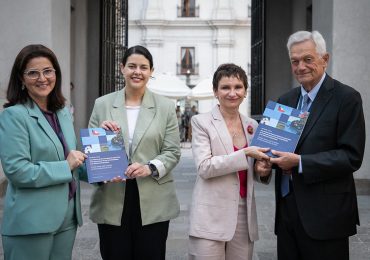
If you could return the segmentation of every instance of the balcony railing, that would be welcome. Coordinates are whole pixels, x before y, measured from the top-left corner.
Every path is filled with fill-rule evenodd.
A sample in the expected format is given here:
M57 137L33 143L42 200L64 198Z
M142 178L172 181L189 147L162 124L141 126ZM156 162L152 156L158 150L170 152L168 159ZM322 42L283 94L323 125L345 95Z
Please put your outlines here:
M177 6L177 17L199 17L199 6L194 7L186 8L182 6Z
M194 64L193 66L188 68L186 67L180 66L182 65L178 63L176 64L177 68L177 75L199 75L199 63Z

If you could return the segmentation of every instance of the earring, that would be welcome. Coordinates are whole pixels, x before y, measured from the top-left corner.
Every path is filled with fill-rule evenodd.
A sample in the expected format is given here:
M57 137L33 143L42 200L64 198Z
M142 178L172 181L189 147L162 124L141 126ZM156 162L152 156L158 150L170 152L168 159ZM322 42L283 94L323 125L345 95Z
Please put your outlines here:
M23 83L21 88L22 92L25 88L25 85Z

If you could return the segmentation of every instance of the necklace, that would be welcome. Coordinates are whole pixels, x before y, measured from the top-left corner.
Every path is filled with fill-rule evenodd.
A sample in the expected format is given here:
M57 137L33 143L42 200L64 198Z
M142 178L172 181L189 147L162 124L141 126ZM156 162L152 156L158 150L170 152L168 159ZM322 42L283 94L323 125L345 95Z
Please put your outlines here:
M231 133L232 138L238 138L242 136L241 132L238 130L236 130Z
M234 122L228 121L230 122L226 122L227 126L227 127L232 138L235 138L240 136L241 134L240 127L239 122L240 124L240 119L236 120L232 121Z
M239 113L237 110L236 114L232 113L228 113L224 112L222 108L220 106L220 111L225 121L229 132L232 138L233 139L244 135L243 128L240 117Z

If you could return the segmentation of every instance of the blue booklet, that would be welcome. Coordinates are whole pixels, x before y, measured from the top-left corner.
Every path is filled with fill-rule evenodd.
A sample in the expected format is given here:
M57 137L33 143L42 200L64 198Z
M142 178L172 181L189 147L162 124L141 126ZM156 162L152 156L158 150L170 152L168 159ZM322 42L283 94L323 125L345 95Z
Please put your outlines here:
M309 112L304 112L300 110L284 105L269 100L264 111L263 116L258 127L250 145L251 146L257 146L265 148L271 148L271 150L276 150L286 152L294 152L309 115ZM266 153L272 157L276 157L270 151Z
M89 157L85 160L89 184L90 183L108 181L118 176L122 178L126 178L124 173L128 166L128 159L125 151L124 140L121 132L116 133L100 128L88 128L86 129L80 129L80 135L82 143L82 151Z

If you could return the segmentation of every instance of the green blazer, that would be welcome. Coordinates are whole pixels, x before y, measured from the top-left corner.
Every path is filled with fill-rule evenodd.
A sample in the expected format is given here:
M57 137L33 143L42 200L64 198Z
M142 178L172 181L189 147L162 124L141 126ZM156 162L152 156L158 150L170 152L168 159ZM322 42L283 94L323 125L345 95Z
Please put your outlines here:
M125 142L126 153L128 154L130 163L136 162L145 164L151 160L158 160L162 162L164 166L164 171L159 178L154 178L150 176L136 179L140 196L140 203L142 223L144 225L165 221L177 217L179 213L179 205L175 191L175 187L171 170L175 167L179 160L181 152L178 126L174 103L168 99L146 90L142 102L135 130L131 149L129 149L127 115L125 105L125 90L121 90L101 97L96 100L89 124L89 127L100 127L103 120L112 120L117 122L121 127ZM121 219L124 205L125 183L109 183L101 185L96 185L92 197L90 209L90 216L93 222L100 224L121 225Z
M67 212L69 187L68 183L73 179L68 163L64 158L63 147L54 131L37 105L32 102L22 105L16 105L5 109L0 115L0 156L4 172L8 180L8 185L5 199L3 220L1 230L3 235L22 235L54 232L61 226ZM76 149L76 139L70 114L66 108L57 112L58 119L69 150ZM82 224L80 200L79 177L78 172L74 171L73 175L76 180L77 187L76 196L76 213L78 224Z

